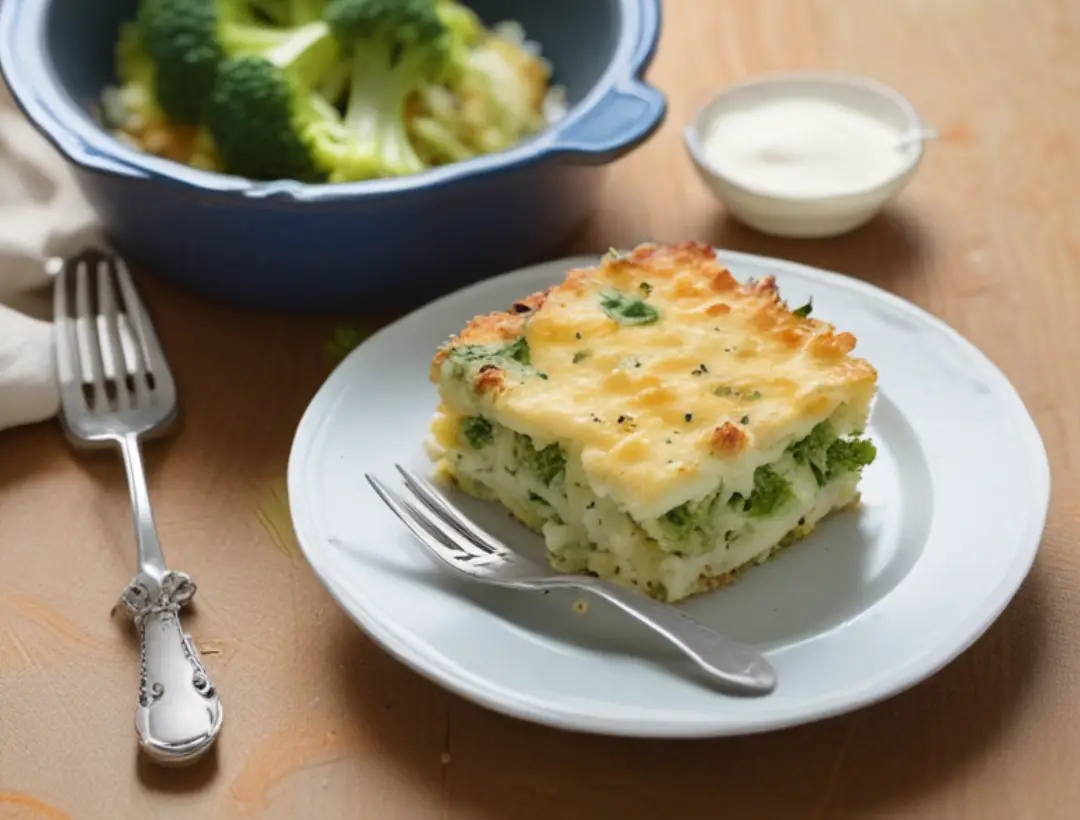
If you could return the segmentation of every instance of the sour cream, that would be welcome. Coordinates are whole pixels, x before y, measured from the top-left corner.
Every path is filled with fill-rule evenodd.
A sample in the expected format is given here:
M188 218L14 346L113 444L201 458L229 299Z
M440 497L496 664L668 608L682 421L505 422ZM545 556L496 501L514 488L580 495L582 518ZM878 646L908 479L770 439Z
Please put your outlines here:
M793 97L769 100L720 112L703 135L702 148L706 159L719 174L744 187L764 194L804 198L833 196L873 189L895 177L909 164L911 146L899 132L872 116L839 103L823 99Z

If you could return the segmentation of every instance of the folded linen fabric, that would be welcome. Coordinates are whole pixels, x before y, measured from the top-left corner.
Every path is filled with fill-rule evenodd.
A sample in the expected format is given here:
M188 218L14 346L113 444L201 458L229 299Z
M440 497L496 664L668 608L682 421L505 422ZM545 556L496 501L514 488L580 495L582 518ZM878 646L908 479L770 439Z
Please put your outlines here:
M48 261L71 254L88 245L105 246L93 213L83 198L63 159L21 116L0 85L0 430L49 419L59 410L59 397L55 371L52 325L48 318L48 290L52 277Z

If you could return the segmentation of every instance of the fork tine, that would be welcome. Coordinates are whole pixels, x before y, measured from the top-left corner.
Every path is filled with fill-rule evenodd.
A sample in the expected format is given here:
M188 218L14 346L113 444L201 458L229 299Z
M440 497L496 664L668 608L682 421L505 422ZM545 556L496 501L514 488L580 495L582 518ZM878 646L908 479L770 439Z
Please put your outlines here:
M505 545L480 529L444 499L435 487L429 482L398 464L394 464L409 490L420 500L422 504L444 522L449 524L478 548L489 554L512 553Z
M401 499L407 511L420 521L430 532L449 548L455 551L462 557L467 556L471 558L489 558L498 554L489 548L476 543L424 504L415 505L406 499Z
M82 375L75 324L69 309L69 295L70 279L65 265L60 267L56 274L54 284L54 328L57 374L62 401L71 411L85 413L87 409L85 396L82 389Z
M100 258L97 264L98 314L97 319L100 348L106 378L114 380L117 408L121 410L130 409L132 402L132 396L128 388L128 374L118 326L118 307L111 272L111 266L107 258Z
M365 477L374 490L395 515L401 520L410 531L428 550L432 555L451 568L461 573L474 577L472 573L460 562L460 557L468 554L452 550L423 524L414 507L387 487L379 479L367 473Z
M80 331L80 344L85 354L80 357L83 366L80 379L93 385L93 409L102 409L108 405L108 398L105 392L103 367L96 330L96 323L90 303L90 289L88 264L84 256L75 261L76 295L76 329Z
M129 378L124 380L128 387L134 387L136 405L145 406L149 401L150 387L147 380L148 367L144 348L132 326L130 299L125 295L123 276L127 273L122 259L111 255L108 262L102 262L102 266L110 277L110 290L111 300L116 309L116 326L119 348L119 357ZM120 299L116 299L118 287Z
M147 372L153 378L155 388L170 391L174 390L172 375L159 340L148 313L135 287L129 270L123 259L117 257L115 261L117 278L129 321L137 342L137 347Z

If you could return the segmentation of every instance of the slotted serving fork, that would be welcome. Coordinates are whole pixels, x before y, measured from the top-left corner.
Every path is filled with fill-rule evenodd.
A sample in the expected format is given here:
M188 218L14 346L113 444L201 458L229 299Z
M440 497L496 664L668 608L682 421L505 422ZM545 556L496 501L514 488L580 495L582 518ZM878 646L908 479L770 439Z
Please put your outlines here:
M445 499L431 483L399 465L395 465L415 503L401 496L373 475L367 474L366 478L380 498L441 565L479 582L520 590L535 591L557 588L577 588L601 597L656 632L678 648L714 680L733 692L759 695L771 693L778 682L775 670L761 654L702 625L676 609L625 587L594 577L556 573L525 558L479 528Z
M61 422L68 439L78 447L118 446L124 460L134 516L138 560L137 573L121 594L122 609L132 616L140 637L140 691L135 723L140 745L153 760L168 765L182 765L198 759L212 746L221 728L222 711L218 695L206 672L195 644L182 629L178 612L196 593L196 586L187 574L167 569L152 514L140 447L140 437L163 432L177 416L177 393L175 383L152 324L122 258L89 249L58 264L54 296L56 360L61 397Z

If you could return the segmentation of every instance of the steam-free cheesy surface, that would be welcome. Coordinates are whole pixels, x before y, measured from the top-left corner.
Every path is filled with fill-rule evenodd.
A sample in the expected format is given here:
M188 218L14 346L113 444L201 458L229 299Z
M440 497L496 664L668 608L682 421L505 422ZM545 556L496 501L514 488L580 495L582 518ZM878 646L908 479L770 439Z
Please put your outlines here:
M610 499L636 520L652 519L681 504L715 491L718 483L749 496L756 468L779 459L785 449L828 418L848 432L861 430L875 391L876 372L869 363L851 355L856 338L782 301L772 277L741 285L716 259L712 249L699 245L660 246L649 244L625 254L610 254L595 268L570 271L564 283L515 304L508 311L477 317L434 356L431 378L438 383L447 417L479 415L533 439L538 448L556 442L579 464L595 495ZM457 424L435 424L435 438L450 447L461 434Z

